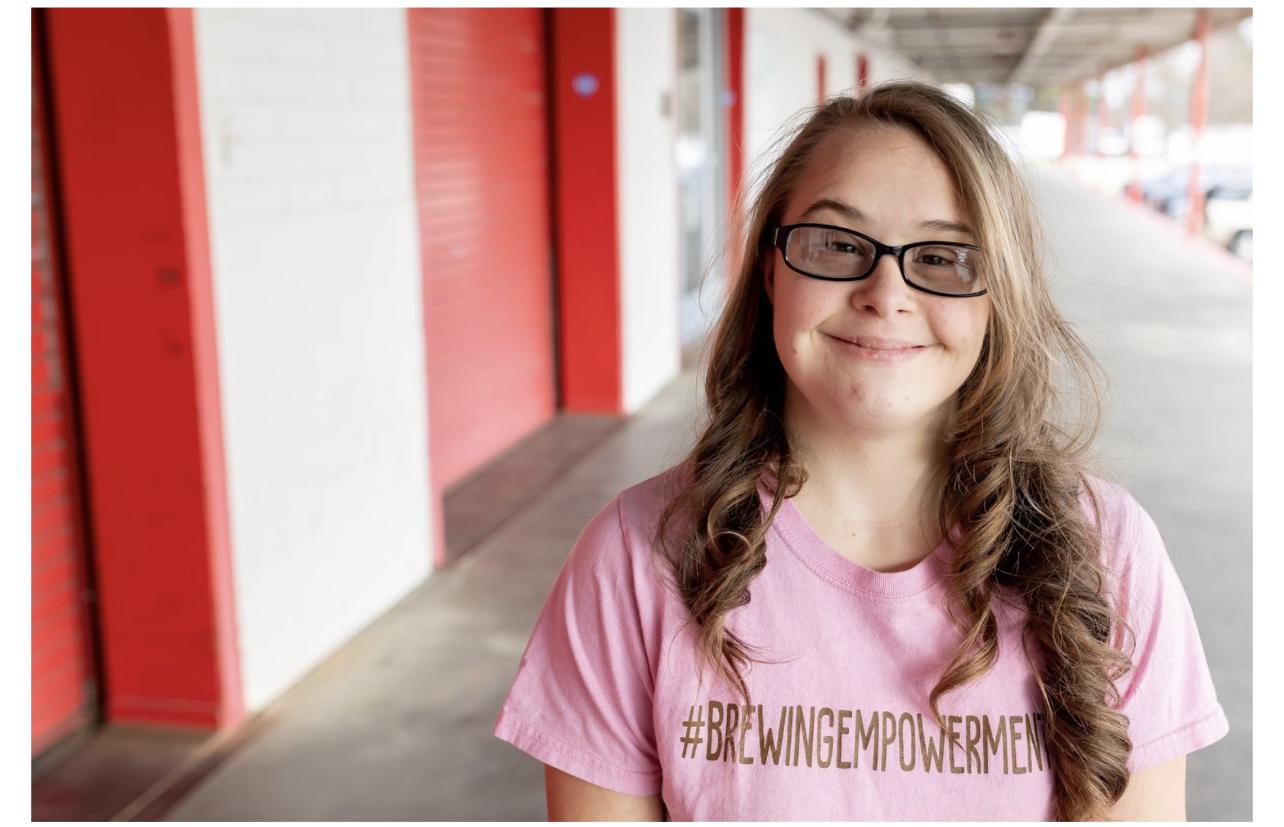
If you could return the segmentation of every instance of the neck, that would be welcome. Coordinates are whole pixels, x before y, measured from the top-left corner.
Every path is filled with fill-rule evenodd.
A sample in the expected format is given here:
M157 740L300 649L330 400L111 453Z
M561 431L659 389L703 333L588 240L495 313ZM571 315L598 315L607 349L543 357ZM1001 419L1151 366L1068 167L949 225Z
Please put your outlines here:
M808 474L801 497L841 515L845 528L855 532L902 528L932 533L935 529L943 476L949 456L943 435L948 407L922 421L895 428L877 429L853 429L849 424L829 422L816 415L799 396L787 394L784 421L792 452Z

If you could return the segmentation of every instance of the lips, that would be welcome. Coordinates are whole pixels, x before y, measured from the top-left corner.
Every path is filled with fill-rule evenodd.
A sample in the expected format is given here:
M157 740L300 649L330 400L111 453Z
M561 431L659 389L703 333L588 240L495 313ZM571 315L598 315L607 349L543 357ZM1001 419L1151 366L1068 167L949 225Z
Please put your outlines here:
M896 338L868 336L834 336L832 337L870 350L889 351L900 351L917 349L926 347L910 341Z

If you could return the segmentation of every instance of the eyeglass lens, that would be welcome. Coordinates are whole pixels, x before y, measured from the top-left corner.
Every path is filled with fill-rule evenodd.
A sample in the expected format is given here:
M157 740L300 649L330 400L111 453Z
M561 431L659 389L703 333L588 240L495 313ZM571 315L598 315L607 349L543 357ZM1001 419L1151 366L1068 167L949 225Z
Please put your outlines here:
M868 241L858 236L837 230L814 227L797 227L790 233L785 254L790 263L813 275L837 278L858 276L870 270L875 251ZM947 244L933 244L911 248L905 251L904 266L906 277L917 286L944 293L971 293L985 288L978 251L965 247Z

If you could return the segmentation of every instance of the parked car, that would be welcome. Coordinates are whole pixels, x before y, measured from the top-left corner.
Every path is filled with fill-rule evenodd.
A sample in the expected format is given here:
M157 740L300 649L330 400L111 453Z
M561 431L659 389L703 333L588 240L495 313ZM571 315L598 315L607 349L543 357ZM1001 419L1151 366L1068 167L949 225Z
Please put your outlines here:
M1252 187L1250 181L1246 187L1242 184L1222 184L1212 187L1206 195L1204 233L1207 238L1224 247L1238 257L1252 262Z
M1140 182L1143 201L1156 210L1175 219L1184 219L1188 211L1190 168L1187 164L1173 168L1159 176ZM1251 192L1251 167L1236 165L1207 165L1200 168L1200 184L1204 191L1206 202L1210 192L1219 187L1225 186L1237 191L1247 188Z

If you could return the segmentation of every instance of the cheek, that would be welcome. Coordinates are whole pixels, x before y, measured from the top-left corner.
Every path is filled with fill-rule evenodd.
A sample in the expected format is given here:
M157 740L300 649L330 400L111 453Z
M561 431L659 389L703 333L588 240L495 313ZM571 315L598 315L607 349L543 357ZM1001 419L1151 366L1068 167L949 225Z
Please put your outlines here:
M773 313L773 326L778 346L796 352L798 339L807 335L824 320L829 312L823 298L808 290L806 285L800 286L795 283L787 285L778 283Z
M940 340L960 357L973 361L979 354L986 333L988 321L988 307L979 308L960 308L955 312L944 312L934 320L934 327Z

